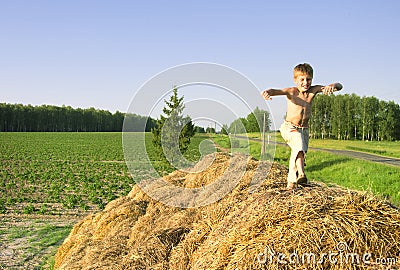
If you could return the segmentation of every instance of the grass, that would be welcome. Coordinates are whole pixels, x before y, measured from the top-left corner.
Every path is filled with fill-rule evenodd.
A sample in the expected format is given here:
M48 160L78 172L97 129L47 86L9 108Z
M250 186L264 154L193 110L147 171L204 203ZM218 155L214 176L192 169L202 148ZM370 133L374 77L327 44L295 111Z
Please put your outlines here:
M262 159L267 159L272 161L274 156L275 150L274 145L267 145L266 148L265 155L261 158L260 144L259 142L251 140L240 139L236 138L231 138L226 135L216 134L211 138L216 144L224 148L233 153L237 152L251 155L252 156L259 160Z
M400 149L398 141L372 141L350 140L344 140L322 139L310 139L309 147L319 148L323 148L339 150L351 150L369 153L385 156L387 157L400 158ZM271 132L267 134L270 135L272 140L279 142L284 142L282 138L278 132ZM252 138L259 138L262 136L258 133L249 133L248 136Z
M361 190L369 190L376 194L388 199L396 205L400 205L400 187L399 182L400 168L386 165L378 164L373 162L350 158L346 156L332 154L321 151L309 150L306 162L306 172L309 179L324 182L330 185L338 185L352 189ZM288 166L289 164L290 148L282 145L277 145L275 151L274 160L279 163ZM260 142L251 142L250 151L252 156L259 159L261 147ZM215 142L222 145L229 145L229 136L216 135ZM243 140L240 140L244 148L247 143Z
M40 254L44 248L53 247L58 247L70 232L73 226L62 226L46 225L40 228L35 228L35 233L32 238L29 239L31 252L34 254ZM47 266L50 268L52 268L54 264L54 260L55 250L46 256L45 256L44 260L41 264L42 267Z
M395 167L383 165L371 162L348 158L343 156L342 157L326 153L317 153L312 151L309 155L310 166L307 169L311 178L316 179L322 179L327 183L333 183L353 189L362 190L369 190L384 197L389 199L394 203L398 205L400 204L400 190L398 182L400 173L400 169Z
M12 267L17 267L40 269L52 269L52 259L55 254L57 245L59 246L72 229L72 221L47 220L39 219L37 216L32 218L17 218L19 219L4 217L2 218L1 227L6 229L0 229L0 237L6 249L10 245L12 250L17 250L16 257L9 258Z
M8 229L5 233L8 240L14 240L20 238L25 238L30 243L30 247L26 250L31 253L38 253L48 247L59 244L64 238L66 233L68 233L73 227L69 225L65 226L59 226L47 224L42 224L42 220L39 220L26 227L22 230L16 227Z
M376 154L389 157L400 158L400 151L399 142L395 141L373 141L339 140L341 141L328 139L324 140L320 139L310 139L310 147L323 148L335 149L340 150L351 150L369 153Z

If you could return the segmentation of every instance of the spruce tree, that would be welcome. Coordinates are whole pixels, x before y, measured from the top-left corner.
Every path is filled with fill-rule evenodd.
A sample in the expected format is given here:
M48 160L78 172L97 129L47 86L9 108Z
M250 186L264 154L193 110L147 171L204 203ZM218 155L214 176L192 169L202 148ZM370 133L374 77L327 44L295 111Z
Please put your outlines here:
M184 97L178 97L178 92L177 87L174 87L172 96L170 97L169 101L165 100L164 101L166 105L163 109L164 115L160 115L160 119L158 119L156 127L152 129L153 137L153 144L162 151L164 156L171 162L176 162L180 163L182 155L188 148L191 137L193 137L195 133L195 128L189 116L183 116L184 107L183 102Z

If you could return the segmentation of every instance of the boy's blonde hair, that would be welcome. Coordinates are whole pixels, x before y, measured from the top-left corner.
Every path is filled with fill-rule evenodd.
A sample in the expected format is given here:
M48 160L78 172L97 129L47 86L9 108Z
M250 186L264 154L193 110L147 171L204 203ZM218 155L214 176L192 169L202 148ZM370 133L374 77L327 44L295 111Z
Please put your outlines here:
M306 63L305 63L297 65L294 69L294 78L296 78L300 75L308 75L312 77L313 77L313 69L310 64Z

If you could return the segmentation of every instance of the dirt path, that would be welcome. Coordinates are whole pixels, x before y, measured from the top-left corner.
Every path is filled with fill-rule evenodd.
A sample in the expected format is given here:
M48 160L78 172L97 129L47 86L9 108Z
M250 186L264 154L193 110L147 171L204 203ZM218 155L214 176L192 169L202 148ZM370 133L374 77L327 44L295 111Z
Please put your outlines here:
M386 157L367 153L354 151L350 150L336 150L332 149L314 148L309 148L313 150L314 150L330 152L335 154L344 155L354 158L365 160L373 162L380 163L387 165L400 166L400 159L390 157Z
M388 165L396 166L400 167L400 159L391 157L386 157L378 155L361 152L350 150L339 150L331 149L319 148L309 147L310 150L324 151L336 154L343 155L350 157L364 160L383 164ZM287 144L279 142L271 141L269 142L287 146ZM248 139L254 141L261 142L261 139L253 138L248 138ZM238 138L247 139L247 138L248 137L242 136L235 136Z
M57 242L56 237L49 237L49 235L59 231L64 230L64 234L70 230L68 229L83 217L77 216L50 216L6 214L0 216L0 269L39 269L48 256L54 253L63 240L61 237ZM52 244L51 241L56 241Z

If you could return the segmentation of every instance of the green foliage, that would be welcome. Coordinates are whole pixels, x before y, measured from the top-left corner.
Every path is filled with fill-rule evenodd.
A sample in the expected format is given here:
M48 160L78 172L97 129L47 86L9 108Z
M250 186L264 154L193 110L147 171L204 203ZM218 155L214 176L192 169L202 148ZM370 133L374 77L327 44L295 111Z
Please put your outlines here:
M205 129L203 127L195 126L195 133L206 133Z
M31 204L27 204L29 205L26 205L23 211L24 214L31 214L36 211L35 207Z
M215 134L216 132L215 128L209 127L206 128L206 133L211 133Z
M310 120L310 133L313 138L331 138L343 140L357 139L368 140L400 140L400 122L397 120L400 119L400 106L392 101L380 101L374 97L360 97L354 94L350 95L347 94L334 96L318 95L313 102L312 114Z
M240 118L235 120L230 124L229 128L229 132L233 134L247 133L246 132L246 128L247 120L244 118Z
M269 113L267 111L259 109L257 106L252 113L248 114L246 118L240 118L233 121L229 127L229 132L233 134L245 133L258 132L262 132L263 130L264 117L265 115L265 132L269 131L271 122Z
M222 127L221 132L221 134L226 135L228 135L228 131L229 129L227 125L225 123Z
M182 114L184 109L183 100L184 97L178 97L178 91L176 87L174 87L173 94L168 101L164 100L166 105L163 109L164 115L161 115L156 127L152 129L153 137L153 143L168 160L173 161L178 161L179 157L181 157L181 153L185 153L189 146L191 137L193 137L195 133L195 128L189 116L184 117Z
M6 209L5 205L6 201L5 198L0 198L0 214L2 214L6 213Z
M147 132L149 131L156 126L156 121L150 117L141 116L136 114L131 114L129 113L125 115L123 130L125 132Z
M246 120L247 120L246 124L246 128L247 132L262 132L263 130L264 117L265 115L265 131L268 133L271 122L268 111L262 110L257 107L256 107L254 111L247 116Z
M32 131L49 132L70 132L115 131L121 131L123 126L125 114L117 111L113 114L105 110L99 110L94 108L84 109L79 108L75 109L69 106L56 106L46 105L36 106L17 104L12 104L0 103L0 131L11 132L28 132ZM150 131L155 124L153 119L133 114L126 114L125 128L130 131Z

